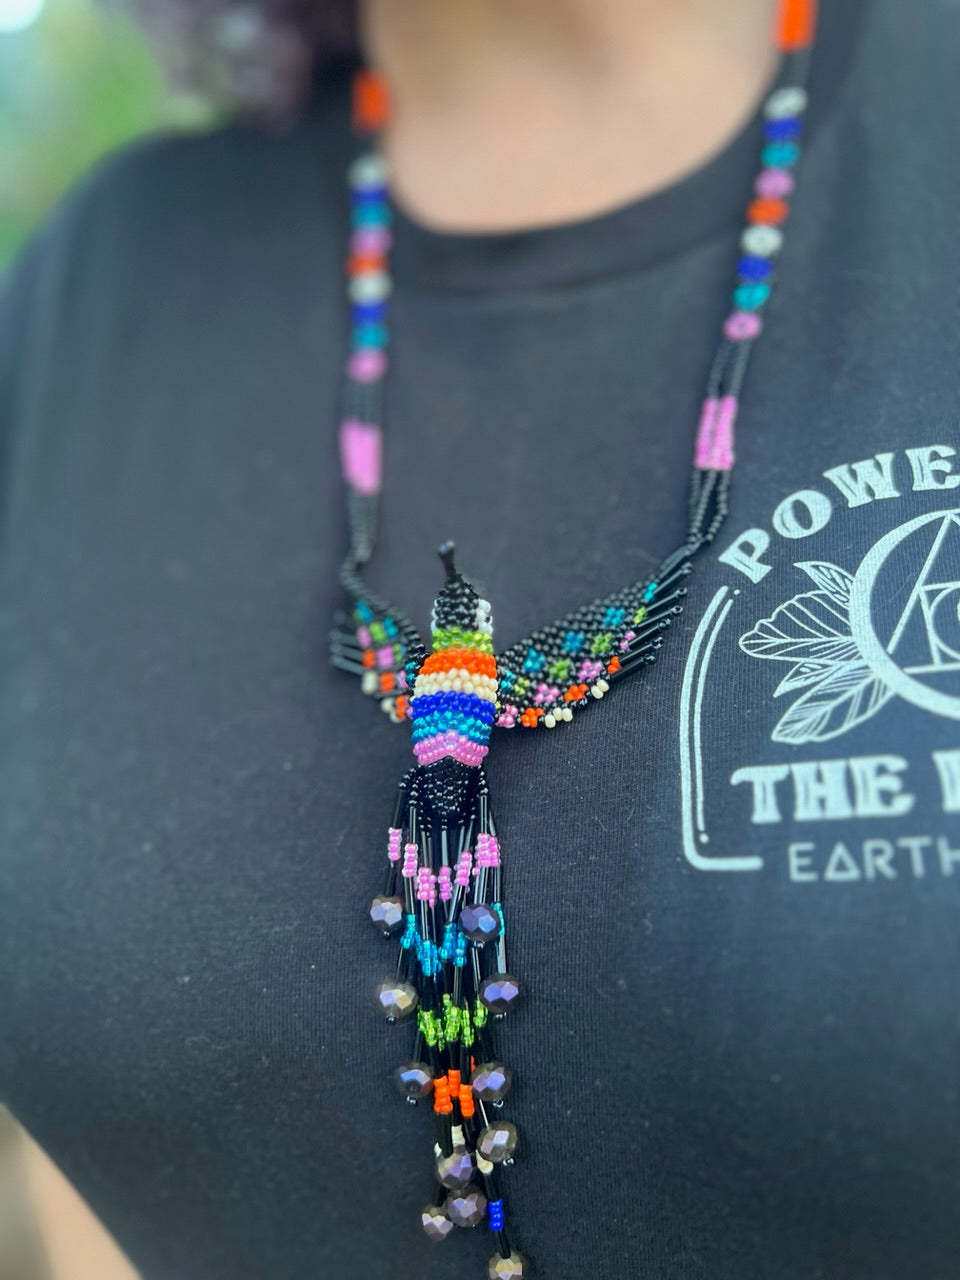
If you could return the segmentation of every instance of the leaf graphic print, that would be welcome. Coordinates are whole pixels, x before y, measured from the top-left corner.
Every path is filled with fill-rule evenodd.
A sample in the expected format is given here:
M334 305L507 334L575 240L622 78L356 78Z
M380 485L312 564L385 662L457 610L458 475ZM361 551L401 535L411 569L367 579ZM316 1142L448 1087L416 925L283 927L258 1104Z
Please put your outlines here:
M834 666L833 662L802 662L796 664L788 673L774 690L773 696L778 697L785 693L804 688L818 680Z
M840 567L829 562L812 561L808 562L796 562L795 567L806 573L820 590L826 592L835 603L845 609L849 607L850 596L853 583L853 575Z
M769 618L760 620L752 630L741 637L739 643L743 651L758 658L794 662L815 662L831 664L856 660L858 652L850 631L848 607L838 603L832 593L822 590L799 595L779 606Z
M771 736L774 741L795 744L811 741L824 741L844 733L873 716L893 695L892 690L878 678L860 658L835 665L823 679L794 702L775 727Z

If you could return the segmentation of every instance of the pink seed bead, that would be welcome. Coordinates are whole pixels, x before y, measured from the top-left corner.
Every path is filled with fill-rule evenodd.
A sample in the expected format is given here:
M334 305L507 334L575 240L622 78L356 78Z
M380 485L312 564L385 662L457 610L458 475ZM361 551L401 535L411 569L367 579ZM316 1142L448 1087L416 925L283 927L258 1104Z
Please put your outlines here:
M413 878L416 873L418 857L418 846L413 843L408 843L404 849L404 861L402 871L402 875L407 878Z
M340 445L341 465L344 479L359 494L369 496L379 492L381 479L381 432L378 426L350 418L343 421L340 428ZM358 634L364 647L368 647L370 642L369 630L362 628Z
M367 383L375 381L383 376L387 367L387 356L384 350L379 348L365 347L353 352L347 361L347 371L349 376L356 381L362 383Z
M460 854L457 866L456 873L456 884L461 887L468 887L472 865L472 855L469 851L465 851Z
M390 861L395 862L399 860L400 856L400 852L401 830L394 828L390 828L388 832L388 857Z
M421 901L430 901L431 897L435 895L434 882L435 884L435 877L429 867L420 866L417 877L417 899Z
M703 403L697 432L695 454L695 466L700 469L710 469L710 457L712 448L718 404L718 399L714 397L707 397Z
M477 839L477 865L485 867L495 867L500 865L499 844L496 838L485 833L481 833Z
M439 893L442 901L449 901L452 896L452 874L450 866L441 866L439 873Z
M783 198L791 194L795 185L793 175L787 170L780 168L769 168L761 171L754 183L756 193L762 197L777 198Z
M731 341L737 342L752 339L758 336L762 329L762 320L756 312L736 311L728 316L723 327L724 334Z
M378 256L385 255L391 247L392 237L390 230L384 227L371 227L359 229L352 234L350 242L351 253L359 257Z
M720 400L714 427L714 432L711 455L709 461L710 469L731 470L734 462L733 448L734 428L738 407L737 396L725 396Z

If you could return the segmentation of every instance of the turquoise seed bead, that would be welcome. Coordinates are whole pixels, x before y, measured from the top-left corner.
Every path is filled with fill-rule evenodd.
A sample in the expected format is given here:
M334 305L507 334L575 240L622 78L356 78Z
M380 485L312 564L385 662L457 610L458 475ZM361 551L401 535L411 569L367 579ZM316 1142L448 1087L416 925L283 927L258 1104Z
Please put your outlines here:
M368 347L373 348L386 348L388 341L388 330L386 326L377 322L365 322L354 327L352 335L352 341L354 348Z
M762 163L765 168L790 168L796 164L799 154L798 146L790 142L771 142L762 149L761 156Z
M734 292L733 298L735 306L740 309L749 311L756 310L764 305L770 294L770 285L763 283L748 283L739 286Z
M359 204L351 212L351 224L354 229L358 229L370 227L386 227L390 225L392 218L390 207L384 203L371 201Z

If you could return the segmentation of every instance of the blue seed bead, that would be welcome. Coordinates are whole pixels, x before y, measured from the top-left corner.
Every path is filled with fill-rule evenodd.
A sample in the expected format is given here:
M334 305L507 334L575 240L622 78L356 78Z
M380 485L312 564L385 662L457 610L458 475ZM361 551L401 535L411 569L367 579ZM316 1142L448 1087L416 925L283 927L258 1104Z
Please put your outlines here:
M796 164L799 154L799 149L793 142L772 142L765 146L760 154L763 167L768 168L790 168Z
M357 325L371 322L379 322L385 320L387 313L387 304L381 300L380 302L357 303L352 304L350 309L352 322Z
M352 343L355 348L385 348L388 341L388 330L384 324L377 322L365 322L354 327L352 335Z
M766 279L772 271L772 266L768 259L759 256L749 255L743 255L738 259L737 270L738 275L747 281L761 281Z
M498 1231L503 1230L504 1224L504 1217L503 1204L502 1200L490 1200L488 1204L489 1221L491 1230Z
M387 202L387 188L385 184L378 188L353 191L350 196L351 206L357 208L374 203L382 204Z
M793 118L773 119L765 122L763 130L763 137L769 141L784 141L798 138L802 131L802 121L794 116Z
M770 294L770 285L763 283L752 283L739 286L734 292L733 297L735 306L742 310L755 310L763 306Z
M352 203L357 204L365 200L377 199L382 201L386 199L388 195L388 190L386 184L382 183L376 184L372 183L362 187L356 187L351 190L351 199Z

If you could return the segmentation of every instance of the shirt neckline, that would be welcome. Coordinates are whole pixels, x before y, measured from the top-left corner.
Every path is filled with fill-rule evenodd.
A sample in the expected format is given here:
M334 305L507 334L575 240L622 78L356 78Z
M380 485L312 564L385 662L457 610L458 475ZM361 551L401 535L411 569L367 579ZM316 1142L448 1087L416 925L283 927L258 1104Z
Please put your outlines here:
M734 234L742 224L758 165L765 91L748 121L713 157L672 184L588 218L516 231L471 233L438 231L421 223L403 209L394 205L394 240L390 266L398 289L473 294L568 287L647 269L725 233ZM844 0L844 4L823 4L810 78L811 105L805 123L806 149L831 115L845 81L867 0ZM341 128L348 130L349 78L345 76L337 95Z

